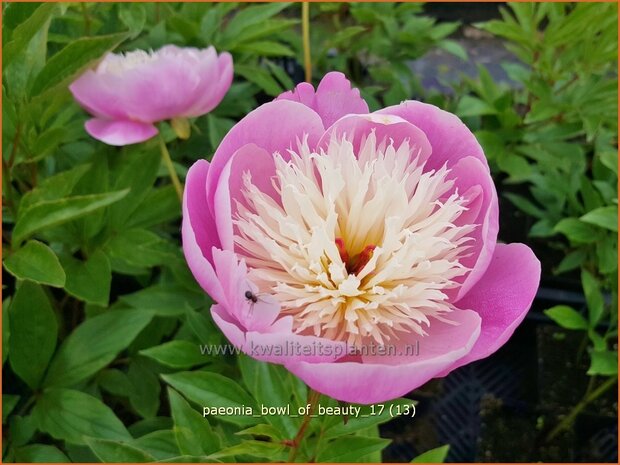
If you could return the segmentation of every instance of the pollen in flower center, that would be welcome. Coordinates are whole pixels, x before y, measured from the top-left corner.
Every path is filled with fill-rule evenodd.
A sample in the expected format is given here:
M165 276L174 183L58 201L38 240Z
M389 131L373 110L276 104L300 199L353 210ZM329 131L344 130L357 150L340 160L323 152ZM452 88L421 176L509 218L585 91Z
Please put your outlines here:
M250 278L262 292L269 293L279 300L284 314L293 316L295 330L299 333L325 337L358 346L372 339L380 344L398 338L401 332L425 334L433 319L448 321L451 308L446 291L456 286L456 279L470 271L459 262L466 255L473 225L459 225L458 218L466 208L466 199L455 190L447 168L425 171L418 148L407 140L397 147L390 141L378 141L373 132L361 143L358 152L347 138L333 138L325 151L313 152L304 141L296 151L289 151L290 160L275 153L276 172L273 183L279 198L274 198L255 187L248 172L244 174L245 202L236 204L235 223L236 251L244 257L250 269Z

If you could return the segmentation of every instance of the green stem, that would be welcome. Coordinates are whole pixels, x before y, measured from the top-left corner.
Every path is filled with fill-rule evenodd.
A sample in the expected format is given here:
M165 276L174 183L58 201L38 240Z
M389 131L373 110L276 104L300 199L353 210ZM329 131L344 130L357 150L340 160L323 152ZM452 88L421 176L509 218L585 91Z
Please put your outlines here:
M302 2L302 30L303 50L304 58L305 78L306 82L311 83L312 81L312 65L311 61L310 38L310 30L309 7L309 2Z
M177 193L180 203L183 199L183 187L178 177L168 150L166 146L165 142L162 136L160 134L159 140L162 158L167 167L170 178L173 185Z
M288 442L288 444L291 448L289 453L288 462L293 462L295 459L299 450L300 446L310 422L314 411L320 397L320 393L309 388L308 395L308 402L310 406L304 417L301 425L294 439Z
M575 419L578 414L589 404L598 398L617 383L617 378L611 378L583 398L563 420L563 421L554 428L549 434L546 439L546 442L550 442L559 434L566 429L568 429Z

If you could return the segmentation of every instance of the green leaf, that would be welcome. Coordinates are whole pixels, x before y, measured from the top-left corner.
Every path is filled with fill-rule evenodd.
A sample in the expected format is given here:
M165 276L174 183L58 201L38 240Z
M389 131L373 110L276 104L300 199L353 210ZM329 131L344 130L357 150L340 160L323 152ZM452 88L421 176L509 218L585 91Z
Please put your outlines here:
M170 245L170 243L151 231L144 229L130 229L121 232L113 236L105 245L105 249L109 256L114 259L120 260L136 267L151 267L164 264L174 258L173 249Z
M221 450L208 456L208 458L219 461L220 459L242 455L246 455L259 458L268 459L275 462L284 462L286 457L284 454L285 450L285 446L281 444L269 442L253 440L249 440Z
M24 52L30 42L39 31L43 29L56 11L58 5L51 3L42 3L32 14L29 18L17 26L13 31L12 36L12 40L3 47L2 64L4 69L8 68L14 60L20 57Z
M198 344L182 340L173 340L158 346L153 347L140 351L141 354L150 358L166 366L177 369L187 369L197 365L205 364L208 360L202 355Z
M181 372L161 376L165 381L193 402L204 407L235 407L240 408L251 407L256 414L255 402L244 389L231 379L215 373L199 371ZM241 425L248 425L257 423L257 419L246 415L218 415L219 419Z
M38 202L30 206L20 215L14 228L12 238L13 244L17 244L21 243L23 239L39 231L80 217L111 204L123 198L130 190L126 189L125 190L113 192L69 197L62 199Z
M105 439L100 439L87 437L86 442L95 455L104 463L139 463L154 462L155 458L146 452L124 442Z
M56 346L57 330L58 324L53 310L44 291L39 285L26 281L19 286L10 306L9 313L11 336L9 343L9 360L13 371L33 389L39 386L39 384Z
M584 269L582 269L581 278L582 284L588 307L590 325L593 327L597 325L601 318L604 310L604 300L600 288L600 284L596 278L591 273Z
M178 446L181 454L197 456L202 455L207 455L220 449L220 442L218 437L212 429L207 419L200 413L192 407L173 389L169 388L168 393L172 417L174 421L174 431Z
M137 37L144 28L146 21L146 11L143 4L139 3L128 3L126 4L119 4L119 18L131 32L131 38Z
M466 95L462 97L457 106L456 112L460 117L475 116L494 114L497 113L497 110L487 103L480 99L472 96Z
M510 193L506 193L505 196L518 208L533 217L538 218L544 218L546 215L546 213L530 201L524 197L516 194Z
M172 458L180 455L175 436L173 431L169 430L158 430L140 437L133 442L133 444L152 455L158 460L163 460Z
M606 207L601 207L593 210L580 217L580 220L590 224L616 232L618 232L618 206L608 206Z
M131 384L131 389L128 394L131 405L143 418L151 418L155 417L160 405L160 394L161 390L160 381L157 375L147 367L145 360L138 357L137 359L133 360L128 370L127 377Z
M357 432L372 426L381 424L390 421L393 417L394 410L390 406L404 406L416 403L409 399L401 398L382 404L385 407L379 408L366 405L358 405L361 409L359 418L349 418L347 422L339 421L335 424L327 428L324 434L325 438L333 438Z
M97 250L85 261L78 260L70 256L62 256L61 260L67 276L65 290L70 294L79 299L92 304L106 307L108 303L110 291L112 275L109 261L106 255L100 250Z
M52 389L44 391L33 408L33 414L40 430L59 440L63 440L73 444L85 444L85 437L93 437L116 440L131 440L131 436L123 424L116 416L112 410L97 398L82 392L66 389Z
M208 132L209 141L214 149L218 147L223 138L234 125L234 121L228 118L224 118L211 114L207 115Z
M323 450L317 455L316 463L327 462L339 463L342 462L357 462L360 457L379 451L385 448L391 441L388 439L358 436L346 436L335 440L327 444Z
M248 6L240 10L230 21L227 25L221 41L225 43L225 49L230 49L243 38L243 31L251 26L265 24L266 20L274 16L291 4L288 3L267 3L265 4Z
M2 394L2 424L5 424L7 418L17 404L20 398L20 395L14 395Z
M9 354L10 329L9 310L11 298L5 298L2 303L2 364L4 364Z
M592 350L590 354L591 358L591 364L587 374L591 376L594 375L613 376L617 376L618 372L618 353L605 350Z
M178 197L173 185L168 185L163 187L149 190L143 200L133 213L127 220L126 227L131 228L146 228L168 222L173 222L181 216L181 209Z
M560 326L567 329L571 329L584 330L588 328L588 323L583 316L571 307L564 305L558 305L544 311L545 314Z
M591 243L595 242L599 236L598 232L596 228L575 218L564 218L555 225L554 229L555 231L563 234L573 243Z
M432 449L419 455L412 460L411 463L444 463L450 448L449 444Z
M260 56L273 56L277 57L286 56L294 56L295 54L290 48L277 42L269 41L254 41L252 42L244 43L235 47L234 50L238 52L245 52Z
M48 246L41 242L35 240L31 240L22 247L7 257L4 261L5 268L14 276L19 279L33 281L40 284L44 284L55 287L63 287L66 279L65 273L55 253Z
M120 297L121 301L134 308L151 311L159 316L177 316L185 313L187 306L193 308L197 308L205 305L206 301L204 294L190 291L177 285L157 284L131 294L124 295Z
M39 185L24 195L19 205L19 216L29 207L34 204L46 200L56 200L68 196L79 181L91 168L91 164L82 164L49 177L41 181Z
M292 388L287 382L287 372L281 367L269 363L259 362L247 357L241 357L246 362L239 364L244 381L249 385L249 389L256 399L257 403L271 407L285 407L291 405ZM293 437L299 429L299 420L287 415L269 415L265 419L276 428L281 433L283 437Z
M451 40L442 40L437 44L439 48L441 48L464 61L466 61L469 59L468 54L466 50L462 45L455 41Z
M152 319L153 314L143 310L118 310L108 312L87 320L71 333L63 343L51 364L45 382L45 386L71 386L89 377L110 363L117 355L121 351L126 348Z
M259 424L235 433L236 435L240 435L259 436L267 437L278 442L282 440L283 438L280 432L270 424Z
M84 37L73 41L49 59L44 67L40 72L35 80L30 93L31 97L36 97L44 92L69 82L72 78L80 73L93 64L107 53L115 48L131 35L127 33L118 33L109 35L94 37Z
M15 458L16 462L29 463L71 463L70 459L61 451L57 447L43 444L31 444L26 446L18 448L15 453Z
M283 89L277 81L272 76L268 71L258 66L243 65L239 64L234 67L235 73L243 77L247 80L255 84L270 96L274 97L283 92Z

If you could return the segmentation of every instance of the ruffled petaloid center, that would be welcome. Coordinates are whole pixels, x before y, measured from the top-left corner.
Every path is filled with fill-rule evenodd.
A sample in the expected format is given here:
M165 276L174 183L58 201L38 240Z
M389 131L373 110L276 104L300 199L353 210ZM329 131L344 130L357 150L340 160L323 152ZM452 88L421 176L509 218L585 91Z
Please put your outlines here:
M399 332L425 334L433 319L450 322L451 305L446 291L459 285L454 280L470 271L459 262L467 253L471 225L457 225L455 220L467 209L467 200L455 189L447 168L425 171L419 148L406 141L396 148L391 140L377 141L373 131L362 142L358 151L346 136L332 139L325 150L312 151L304 141L286 157L274 153L276 170L272 180L278 199L262 192L253 183L249 173L244 173L244 204L237 202L233 209L236 251L244 257L250 269L250 278L262 293L270 294L280 302L283 314L294 316L294 331L341 341L357 346L374 339L379 345L398 338Z

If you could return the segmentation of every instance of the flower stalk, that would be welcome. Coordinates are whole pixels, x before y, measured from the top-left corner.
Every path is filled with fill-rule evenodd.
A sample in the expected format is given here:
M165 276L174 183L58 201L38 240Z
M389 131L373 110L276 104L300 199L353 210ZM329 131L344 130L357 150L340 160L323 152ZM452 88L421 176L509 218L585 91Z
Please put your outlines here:
M303 50L304 58L305 80L306 82L311 83L312 81L312 65L311 61L310 38L310 30L309 7L309 2L302 2L302 30Z
M304 437L317 405L320 397L320 393L309 388L308 395L308 400L309 408L304 416L302 423L294 439L284 442L291 448L289 453L288 462L293 462L297 455L302 441Z
M573 423L578 414L589 404L597 399L617 383L617 378L611 378L602 384L588 395L585 396L562 421L548 435L545 442L550 442L563 431L569 428Z
M172 183L177 193L180 202L182 202L183 196L183 187L180 181L176 172L170 155L163 138L160 133L159 141L162 158L166 166Z

